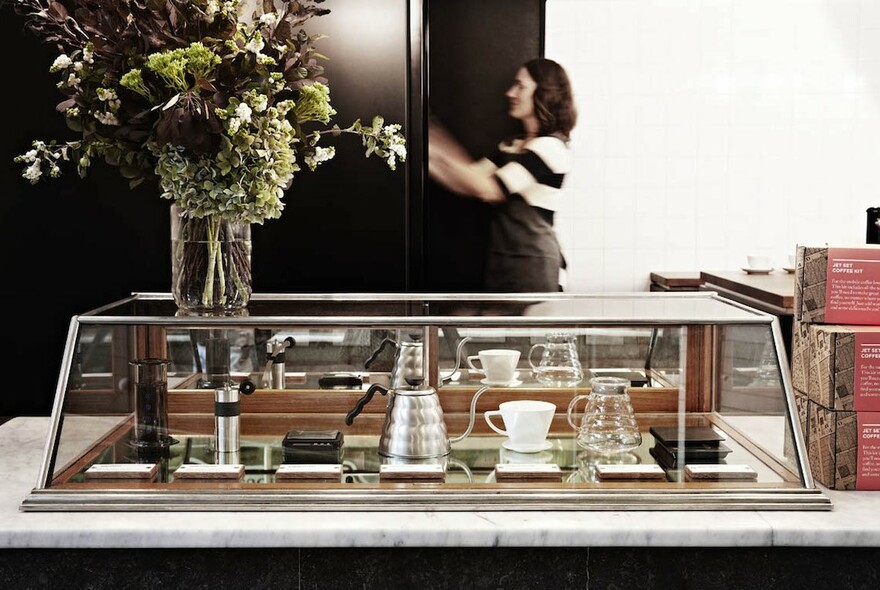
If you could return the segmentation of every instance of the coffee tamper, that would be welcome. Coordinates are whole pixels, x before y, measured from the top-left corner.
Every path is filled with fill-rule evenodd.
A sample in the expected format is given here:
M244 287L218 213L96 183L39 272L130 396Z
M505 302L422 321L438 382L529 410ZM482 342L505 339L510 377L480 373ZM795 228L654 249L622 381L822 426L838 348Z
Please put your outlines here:
M286 384L285 381L285 353L287 349L295 345L295 339L290 336L282 340L274 338L266 342L267 352L267 363L263 375L262 384L264 388L273 389L284 389Z
M215 450L219 464L239 464L240 436L240 394L249 395L255 391L255 384L249 380L244 380L239 384L229 383L222 387L215 389Z

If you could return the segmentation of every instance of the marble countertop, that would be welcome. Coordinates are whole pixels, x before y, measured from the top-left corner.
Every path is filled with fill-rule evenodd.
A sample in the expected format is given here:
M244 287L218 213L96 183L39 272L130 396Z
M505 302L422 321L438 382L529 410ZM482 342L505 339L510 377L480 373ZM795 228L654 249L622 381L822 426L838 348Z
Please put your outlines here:
M44 449L49 419L40 417L16 418L0 426L0 548L302 547L553 546L728 546L732 547L785 546L880 546L880 492L839 492L823 490L835 505L831 512L778 511L599 511L373 512L21 512L18 506L34 486Z

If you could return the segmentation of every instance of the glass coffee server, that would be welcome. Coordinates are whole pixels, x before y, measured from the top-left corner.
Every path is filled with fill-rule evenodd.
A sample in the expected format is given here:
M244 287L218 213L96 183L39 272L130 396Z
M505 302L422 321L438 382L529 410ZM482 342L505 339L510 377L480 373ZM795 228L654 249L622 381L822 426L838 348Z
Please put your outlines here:
M796 407L778 318L708 292L683 293L466 295L462 294L256 295L238 315L200 315L179 311L169 293L138 293L73 318L63 356L45 456L36 485L20 506L27 511L123 510L829 510L832 503L813 483L806 457L802 408ZM496 412L502 403L520 400L540 403L506 405L518 411ZM490 429L485 414L492 411L502 428ZM579 395L582 402L574 417L567 411Z

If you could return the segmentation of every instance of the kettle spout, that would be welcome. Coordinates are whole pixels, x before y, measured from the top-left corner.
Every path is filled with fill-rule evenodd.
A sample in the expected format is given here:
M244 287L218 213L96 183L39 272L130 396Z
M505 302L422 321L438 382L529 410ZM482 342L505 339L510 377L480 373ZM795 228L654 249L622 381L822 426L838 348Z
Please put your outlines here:
M482 394L491 387L485 386L477 391L472 399L470 406L468 427L462 435L455 438L450 439L450 443L458 442L464 439L471 434L475 421L475 414L477 401Z
M445 376L442 376L440 380L442 385L448 384L450 382L461 367L462 351L466 343L472 339L472 338L468 336L461 339L458 344L456 351L456 361L455 366L451 373Z

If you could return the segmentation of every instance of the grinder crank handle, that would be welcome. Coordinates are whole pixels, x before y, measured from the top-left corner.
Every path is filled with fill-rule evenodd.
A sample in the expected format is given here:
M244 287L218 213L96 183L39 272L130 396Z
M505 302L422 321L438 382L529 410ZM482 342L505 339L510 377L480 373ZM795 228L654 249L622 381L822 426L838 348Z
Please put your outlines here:
M354 419L371 400L376 391L380 391L381 395L386 395L389 389L380 384L372 384L363 397L358 400L355 406L346 416L345 421L346 425L351 425Z

